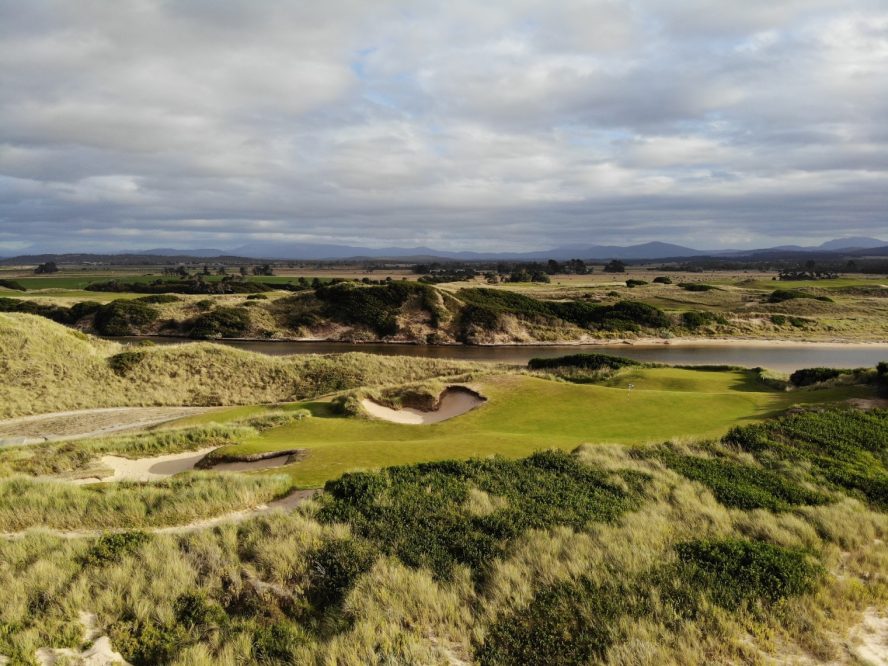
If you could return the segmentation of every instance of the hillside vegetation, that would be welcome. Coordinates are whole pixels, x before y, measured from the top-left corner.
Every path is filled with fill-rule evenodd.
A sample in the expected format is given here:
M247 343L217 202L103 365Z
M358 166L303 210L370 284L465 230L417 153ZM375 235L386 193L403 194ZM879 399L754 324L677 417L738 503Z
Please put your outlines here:
M419 358L398 358L356 353L329 356L311 355L272 357L207 343L165 346L129 347L92 337L36 316L23 314L0 314L0 418L62 410L115 406L148 405L217 405L267 403L299 400L350 388L417 381L438 377L465 378L476 373L490 372L493 366L455 361Z
M0 652L16 663L32 663L40 646L79 648L83 636L77 613L95 612L97 627L134 666L269 664L544 664L863 663L859 644L864 613L881 627L880 613L888 606L888 513L878 489L888 474L888 411L828 410L802 412L733 431L722 439L651 446L587 445L573 453L542 451L521 459L488 458L430 463L346 474L326 484L325 492L299 510L179 535L135 531L81 539L62 539L35 533L0 542ZM171 482L149 492L135 483L119 487L137 505L177 487ZM174 518L169 502L159 501L158 512L140 517L140 526ZM100 511L109 492L93 493Z

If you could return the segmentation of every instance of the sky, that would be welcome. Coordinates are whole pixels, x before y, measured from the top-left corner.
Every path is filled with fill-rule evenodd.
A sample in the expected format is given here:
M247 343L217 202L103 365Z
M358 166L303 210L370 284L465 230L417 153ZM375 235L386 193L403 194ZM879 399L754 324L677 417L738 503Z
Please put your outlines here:
M405 2L394 0L0 0L0 255L32 251L114 251L162 247L231 249L252 241L331 243L374 247L423 245L445 250L518 251L563 246L668 241L705 249L762 247L786 243L812 244L846 235L888 236L888 0L462 0Z

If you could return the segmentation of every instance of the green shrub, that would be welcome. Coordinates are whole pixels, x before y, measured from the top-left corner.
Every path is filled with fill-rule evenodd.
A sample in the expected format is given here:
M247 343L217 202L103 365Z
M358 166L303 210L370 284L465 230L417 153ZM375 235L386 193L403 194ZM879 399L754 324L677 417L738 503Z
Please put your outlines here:
M628 358L603 354L594 354L584 353L551 358L533 358L528 361L528 369L537 370L568 367L576 367L590 370L611 369L618 369L623 367L640 365L640 363Z
M463 461L448 461L390 468L374 473L347 474L326 484L318 519L322 522L346 522L354 533L376 545L382 552L397 556L409 566L430 568L438 577L449 577L455 563L467 564L478 576L483 576L494 560L507 551L510 541L529 529L565 525L582 529L590 520L610 521L636 504L641 477L628 471L621 475L634 490L623 490L607 480L604 474L581 463L574 457L563 452L545 451L521 460L490 459ZM467 516L463 507L472 487L505 499L504 507L486 516Z
M672 279L668 276L658 276L653 279L653 283L658 284L671 284L673 283Z
M247 295L247 300L268 300L268 297L264 294L259 293L255 294L252 294L248 296Z
M192 320L190 327L189 336L193 338L205 339L216 338L229 338L242 337L249 329L251 321L248 311L234 307L220 307L212 311L204 313Z
M253 657L256 663L295 663L295 654L298 649L308 643L309 639L304 630L289 622L283 621L267 625L258 625L253 632Z
M393 282L379 286L360 286L353 283L343 283L320 286L315 292L315 296L324 304L323 313L336 321L354 325L366 326L382 337L394 336L398 333L397 317L401 308L410 298L418 296L422 308L431 313L434 326L440 315L435 300L434 289L426 285L403 281Z
M787 317L784 315L774 314L776 315L771 315L770 319L773 324L777 326L784 326L787 322Z
M752 453L767 466L775 460L803 461L808 463L815 479L861 496L882 510L888 508L888 410L863 411L847 409L835 409L792 414L761 424L733 428L724 438L725 443Z
M689 584L705 589L713 601L720 606L733 610L744 604L771 604L792 596L804 594L813 591L822 573L822 567L810 562L804 552L757 541L738 539L702 540L681 543L676 546L682 576Z
M818 296L810 294L800 290L777 289L770 294L767 300L770 303L779 303L796 299L810 299L827 302L833 302L833 300L826 296Z
M639 286L643 286L648 284L648 282L643 280L637 279L626 279L626 287L633 288Z
M149 326L158 319L158 311L146 304L133 301L117 300L100 307L95 314L94 325L97 332L102 335L111 336L121 336L134 335L140 333L144 327Z
M724 318L714 313L703 311L687 311L682 313L681 318L682 325L687 328L692 330L709 325L722 322Z
M799 369L791 374L789 379L792 384L799 387L809 386L818 383L839 377L844 371L832 368L817 367L813 368Z
M718 288L714 286L706 284L698 283L679 283L678 286L683 289L692 292L705 292L714 290L718 290Z
M537 593L526 607L500 617L491 627L483 643L476 651L476 658L483 666L523 664L569 665L595 663L604 659L607 650L613 643L619 630L617 620L626 610L626 596L618 589L596 586L585 578L579 581L557 584Z
M140 531L113 533L102 536L89 548L83 558L85 564L95 566L117 563L125 556L132 554L150 540L150 535Z
M317 549L308 554L309 586L306 595L312 604L321 609L339 604L353 584L357 577L370 569L378 554L368 543L353 539L334 539L325 542Z
M5 288L10 290L23 291L23 292L28 290L25 287L16 281L4 279L0 279L0 287Z
M785 474L738 463L722 458L705 458L679 454L664 446L655 455L671 469L694 481L701 483L708 487L719 502L729 507L747 510L762 508L774 511L787 510L797 505L814 505L826 503L827 499L823 494L809 490L787 478Z
M140 297L134 300L138 302L152 304L166 304L179 302L183 299L175 295L171 294L156 294Z
M146 353L138 351L126 351L109 357L107 361L110 368L119 376L127 376L144 358Z

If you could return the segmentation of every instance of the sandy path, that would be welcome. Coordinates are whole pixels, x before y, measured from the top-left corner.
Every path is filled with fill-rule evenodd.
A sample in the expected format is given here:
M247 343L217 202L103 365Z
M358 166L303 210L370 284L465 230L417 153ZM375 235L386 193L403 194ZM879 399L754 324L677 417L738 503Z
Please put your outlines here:
M888 616L880 616L874 607L865 612L862 623L852 632L852 639L856 644L852 651L856 657L873 666L888 666Z
M29 416L0 421L0 446L22 445L53 441L64 441L103 436L124 431L137 430L192 415L203 413L214 408L194 407L123 407L68 411Z
M412 425L426 425L440 422L463 414L482 405L486 401L468 390L450 389L445 391L436 410L432 411L425 411L409 408L396 410L379 404L368 399L362 400L361 404L364 410L371 416L394 423Z
M122 533L136 530L154 534L184 534L219 525L237 523L278 511L292 511L302 503L319 492L319 488L318 489L298 490L280 499L253 507L191 522L186 524L160 527L144 527L78 530L61 530L53 528L36 527L21 531L0 533L0 538L10 540L22 538L30 534L43 534L60 538L94 538L113 533Z

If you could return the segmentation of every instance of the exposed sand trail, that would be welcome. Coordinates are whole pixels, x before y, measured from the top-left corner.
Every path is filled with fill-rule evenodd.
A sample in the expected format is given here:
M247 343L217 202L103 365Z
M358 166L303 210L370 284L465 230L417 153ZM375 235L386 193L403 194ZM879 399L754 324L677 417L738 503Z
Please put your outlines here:
M361 400L362 407L370 416L395 423L411 425L426 425L436 423L462 415L484 404L485 400L473 391L459 387L452 387L445 390L441 395L437 409L430 411L424 411L412 408L394 409L379 404L369 399Z
M58 412L22 417L0 421L0 446L26 445L45 442L64 441L95 437L101 437L109 434L141 429L177 419L205 412L214 408L196 407L123 407L121 408L105 408Z

